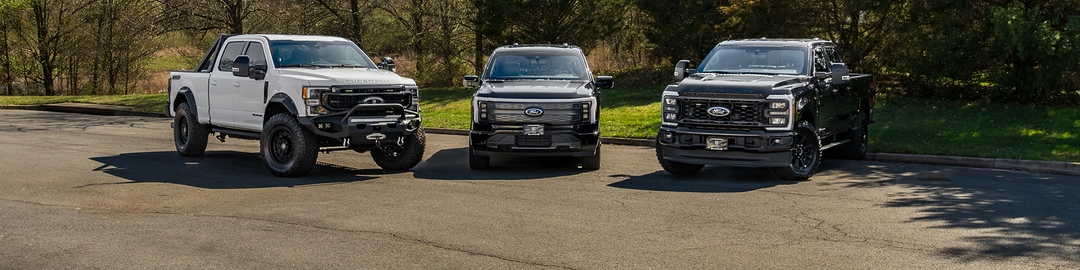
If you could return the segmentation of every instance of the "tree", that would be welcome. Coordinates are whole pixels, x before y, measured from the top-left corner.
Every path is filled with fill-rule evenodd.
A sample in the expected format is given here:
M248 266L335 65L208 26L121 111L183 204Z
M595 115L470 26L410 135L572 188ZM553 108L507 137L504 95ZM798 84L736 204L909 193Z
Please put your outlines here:
M721 26L727 19L721 9L728 1L688 0L656 1L650 0L636 0L632 2L649 17L648 28L645 33L646 37L657 46L653 53L662 58L668 58L672 61L679 59L688 59L699 63L717 43L730 37L730 32L725 31Z
M75 32L83 25L76 19L76 15L91 4L93 0L28 0L30 22L29 27L25 27L16 31L18 37L25 47L29 49L30 55L35 61L37 74L30 79L41 85L45 95L53 95L55 90L54 81L56 77L56 70L59 66L61 52L71 43Z

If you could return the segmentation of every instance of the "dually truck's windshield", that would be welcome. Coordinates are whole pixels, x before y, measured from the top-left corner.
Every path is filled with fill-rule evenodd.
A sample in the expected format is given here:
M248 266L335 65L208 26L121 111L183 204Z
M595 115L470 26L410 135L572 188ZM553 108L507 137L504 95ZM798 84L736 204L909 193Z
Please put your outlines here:
M314 68L342 67L351 68L375 68L374 64L355 44L345 41L271 41L270 44L274 65L278 68L300 67Z
M511 51L509 52L499 52L492 56L490 63L484 73L487 80L590 80L592 74L588 74L584 59L582 55L573 51Z
M790 47L759 47L737 46L718 46L705 59L697 72L714 73L724 73L739 74L743 73L756 74L785 75L794 75L807 74L809 57L806 48Z

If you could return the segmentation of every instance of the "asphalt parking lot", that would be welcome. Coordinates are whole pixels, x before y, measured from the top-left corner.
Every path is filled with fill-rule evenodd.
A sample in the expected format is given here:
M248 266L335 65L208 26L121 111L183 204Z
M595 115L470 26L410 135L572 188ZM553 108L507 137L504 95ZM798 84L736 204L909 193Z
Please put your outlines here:
M568 160L534 158L494 159L492 171L468 170L465 136L429 134L425 161L409 172L383 172L364 153L340 152L319 155L319 164L306 178L286 179L272 177L258 160L258 142L231 139L222 144L212 139L205 157L183 158L174 151L169 119L121 116L99 116L0 109L0 268L7 269L398 269L520 269L525 268L590 269L1080 269L1080 177L983 169L861 161L826 161L812 181L779 181L767 172L708 167L695 178L677 178L661 170L650 147L605 145L602 170L585 172Z

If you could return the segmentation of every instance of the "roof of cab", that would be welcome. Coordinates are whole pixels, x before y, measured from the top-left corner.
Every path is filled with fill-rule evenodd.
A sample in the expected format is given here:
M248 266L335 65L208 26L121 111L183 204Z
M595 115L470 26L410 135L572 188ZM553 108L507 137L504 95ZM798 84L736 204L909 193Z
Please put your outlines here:
M307 35L286 35L264 34L246 34L244 35L238 35L230 37L232 38L263 38L272 41L283 40L306 41L348 41L347 39L339 37L331 36Z
M721 42L716 46L727 45L763 46L797 46L802 47L804 46L808 47L817 44L827 43L831 45L831 41L816 38L810 39L781 39L762 38L758 39L753 39L731 40Z
M495 51L506 51L525 50L534 51L538 50L551 51L558 51L570 49L579 51L581 50L578 46L566 44L567 43L559 44L516 44L502 46L495 49Z

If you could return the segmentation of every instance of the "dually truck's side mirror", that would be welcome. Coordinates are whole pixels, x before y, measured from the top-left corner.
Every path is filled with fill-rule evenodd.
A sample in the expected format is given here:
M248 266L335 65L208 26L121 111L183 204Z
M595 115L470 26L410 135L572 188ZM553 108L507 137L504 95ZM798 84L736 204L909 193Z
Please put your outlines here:
M680 81L694 73L690 66L691 65L689 60L679 60L675 66L674 76L676 80Z
M232 64L232 72L234 76L241 77L248 77L250 74L250 58L245 55L240 55L242 56L237 56L234 60Z
M595 85L598 89L609 89L613 87L614 86L613 77L611 76L597 76L596 80Z
M380 63L377 64L378 69L386 70L394 72L396 72L396 65L394 61L391 57L383 57L381 58L380 59Z
M479 87L480 83L479 77L475 75L465 75L463 79L463 86L467 88L474 88Z

